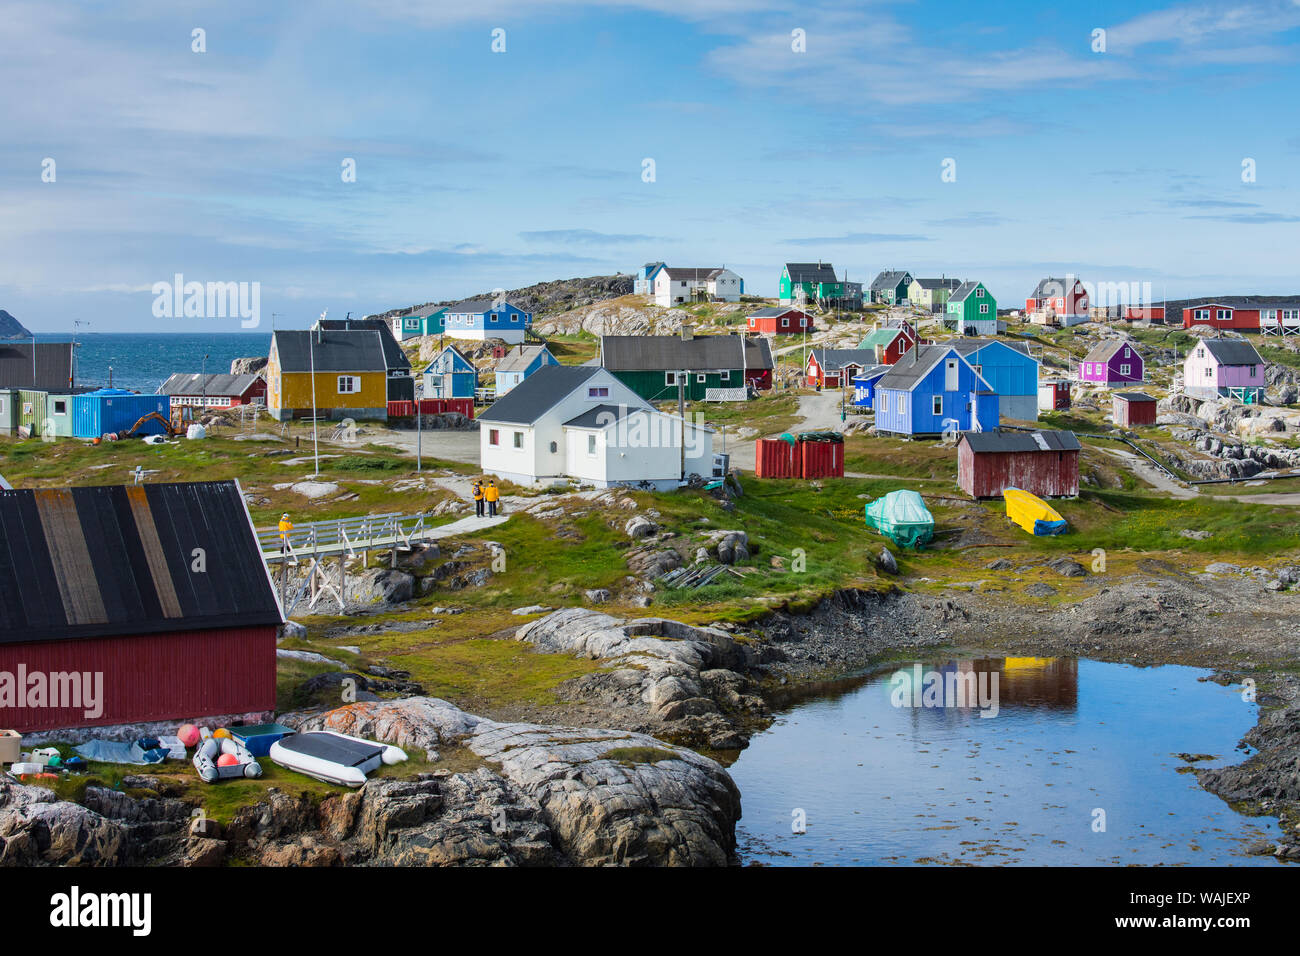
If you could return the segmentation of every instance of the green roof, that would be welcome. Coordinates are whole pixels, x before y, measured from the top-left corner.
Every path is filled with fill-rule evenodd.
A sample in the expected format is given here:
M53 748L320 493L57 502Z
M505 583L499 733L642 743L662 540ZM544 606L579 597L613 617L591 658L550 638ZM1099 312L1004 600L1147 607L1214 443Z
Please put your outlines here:
M874 349L877 345L887 347L903 331L898 328L875 329L865 337L859 344L858 349Z

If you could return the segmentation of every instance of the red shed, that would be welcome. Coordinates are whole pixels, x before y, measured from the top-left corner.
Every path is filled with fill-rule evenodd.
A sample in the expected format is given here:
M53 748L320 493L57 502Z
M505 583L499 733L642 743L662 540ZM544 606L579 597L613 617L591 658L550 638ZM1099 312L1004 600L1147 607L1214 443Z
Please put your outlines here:
M1071 385L1069 381L1060 379L1054 379L1041 382L1038 387L1038 406L1040 411L1046 411L1065 410L1071 408Z
M1160 323L1165 323L1165 306L1139 305L1125 306L1123 317L1126 321L1134 322L1139 321L1144 321Z
M1041 497L1073 496L1078 495L1080 442L1070 431L992 431L963 433L958 446L958 484L963 491L975 498L998 497L1007 487L1019 488Z
M22 731L167 720L268 711L275 705L276 633L283 615L237 481L0 491L0 674L0 723Z
M1117 426L1155 425L1157 416L1157 401L1153 396L1135 392L1121 392L1113 394L1113 421Z
M170 376L157 393L170 396L170 406L217 407L234 407L247 404L265 404L267 385L264 375L260 372L240 375L222 374L188 374L180 373Z

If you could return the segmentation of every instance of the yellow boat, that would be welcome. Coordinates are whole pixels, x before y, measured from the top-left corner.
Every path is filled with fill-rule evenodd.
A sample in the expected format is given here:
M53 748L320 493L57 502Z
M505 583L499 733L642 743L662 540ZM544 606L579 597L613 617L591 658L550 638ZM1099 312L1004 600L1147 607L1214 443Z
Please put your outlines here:
M1055 535L1063 533L1067 528L1067 523L1054 509L1041 499L1023 490L1015 488L1008 488L1003 491L1008 518L1027 532L1040 536Z

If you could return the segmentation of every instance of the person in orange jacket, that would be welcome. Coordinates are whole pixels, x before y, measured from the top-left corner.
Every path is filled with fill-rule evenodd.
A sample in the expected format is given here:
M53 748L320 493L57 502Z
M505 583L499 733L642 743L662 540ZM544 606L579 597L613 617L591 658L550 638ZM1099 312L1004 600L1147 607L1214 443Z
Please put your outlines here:
M488 504L489 516L495 516L497 513L497 509L499 498L499 491L494 480L490 479L485 490L485 497Z
M481 480L474 480L472 487L472 496L475 503L476 516L480 517L484 516L484 490Z
M289 532L293 529L293 525L291 521L288 513L283 513L278 524L278 529L280 533L281 547L282 555L288 551L288 542Z

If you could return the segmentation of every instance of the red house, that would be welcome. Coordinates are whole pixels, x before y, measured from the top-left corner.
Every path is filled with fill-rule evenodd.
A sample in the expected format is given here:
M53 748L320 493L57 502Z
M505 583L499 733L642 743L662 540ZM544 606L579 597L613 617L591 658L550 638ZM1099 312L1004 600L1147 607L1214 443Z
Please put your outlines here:
M275 708L276 634L283 615L237 481L0 490L0 662L0 722L21 732L266 712Z
M761 337L745 338L743 346L744 378L747 385L757 390L769 390L772 386L774 362L769 342Z
M759 334L789 334L813 331L813 317L800 309L792 307L779 306L761 309L747 316L747 332Z
M157 393L170 396L172 406L220 407L233 407L246 404L264 404L268 385L262 373L237 375L223 374L190 374L178 373L169 377Z
M1040 497L1073 496L1078 495L1080 442L1071 431L1006 432L994 430L987 432L964 432L958 444L958 486L973 498L990 498L999 496L1008 488L1018 488Z
M905 322L900 325L892 325L873 329L859 344L858 349L874 351L878 364L891 365L896 363L912 348L918 344L917 334L911 326Z
M875 349L814 349L809 352L805 373L808 387L835 388L847 387L853 378L864 369L878 365Z
M1063 278L1049 277L1042 279L1026 301L1025 309L1026 313L1052 313L1060 325L1068 326L1088 321L1090 314L1090 305L1088 293L1079 279L1068 275Z
M1248 331L1260 331L1260 307L1256 306L1243 307L1211 302L1183 308L1183 327L1187 329L1197 325L1206 325L1217 328L1224 328Z
M1113 394L1113 420L1116 425L1123 426L1155 425L1157 417L1157 401L1153 396L1135 392L1120 392Z

